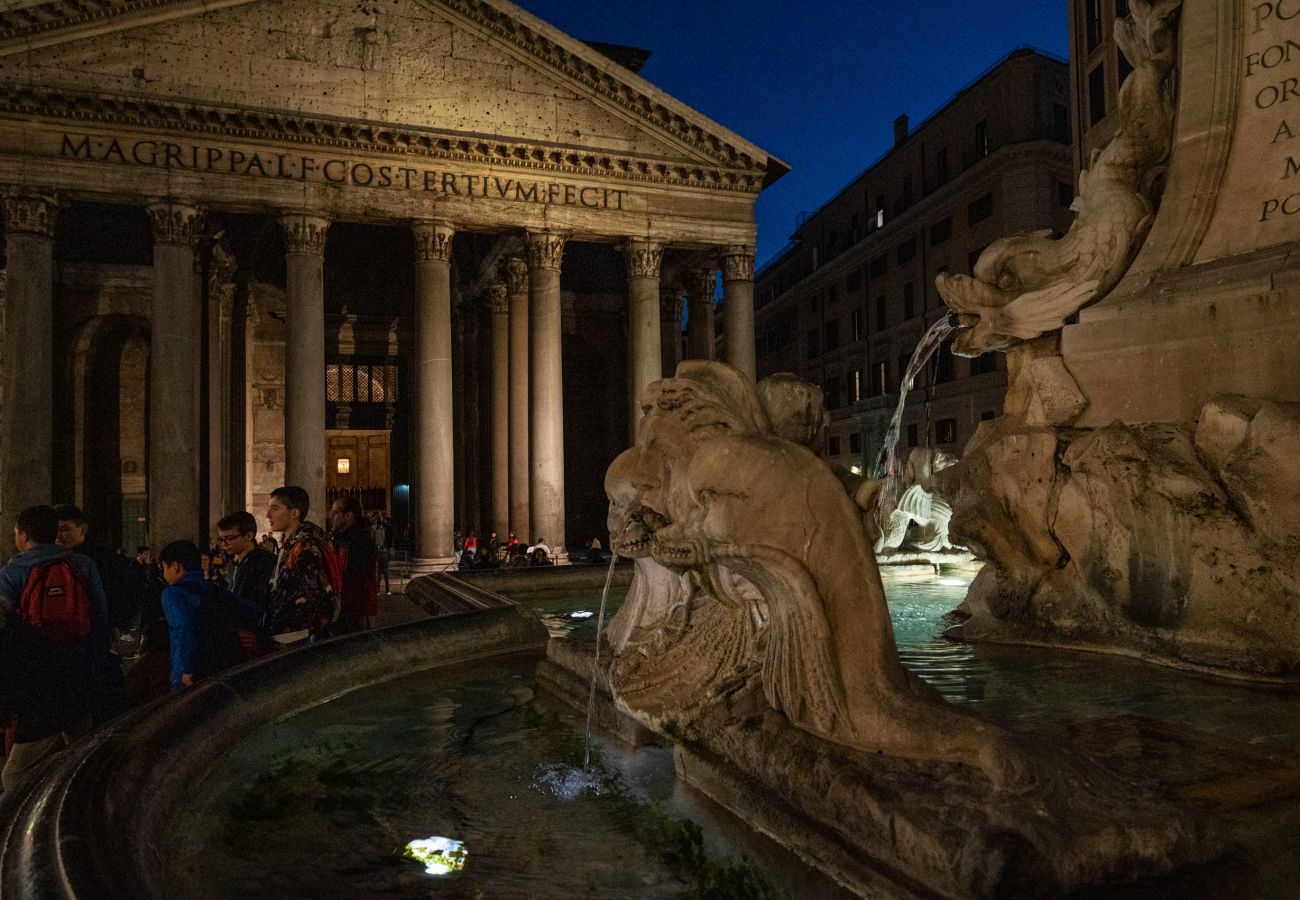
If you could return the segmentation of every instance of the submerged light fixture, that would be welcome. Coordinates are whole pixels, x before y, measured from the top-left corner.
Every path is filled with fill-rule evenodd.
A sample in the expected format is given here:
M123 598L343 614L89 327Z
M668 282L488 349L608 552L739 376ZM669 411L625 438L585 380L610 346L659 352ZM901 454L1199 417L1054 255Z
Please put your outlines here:
M414 859L425 865L425 874L437 876L455 873L463 869L468 854L462 841L438 836L412 840L407 844L403 853L404 857Z

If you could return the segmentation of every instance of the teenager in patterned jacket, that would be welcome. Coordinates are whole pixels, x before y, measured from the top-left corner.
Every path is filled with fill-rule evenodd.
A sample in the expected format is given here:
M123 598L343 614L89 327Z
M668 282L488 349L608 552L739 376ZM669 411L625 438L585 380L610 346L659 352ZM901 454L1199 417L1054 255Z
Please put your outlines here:
M327 554L331 554L324 530L306 519L309 509L309 496L302 487L282 486L273 491L268 505L267 516L271 529L284 534L272 580L267 606L267 629L278 643L285 644L328 637L339 612L339 604L333 585Z

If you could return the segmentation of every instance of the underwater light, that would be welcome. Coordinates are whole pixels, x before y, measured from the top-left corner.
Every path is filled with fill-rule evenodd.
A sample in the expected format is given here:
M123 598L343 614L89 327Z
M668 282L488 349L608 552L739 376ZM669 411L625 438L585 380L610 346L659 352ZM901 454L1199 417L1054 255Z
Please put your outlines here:
M570 618L575 619L584 619L591 618L594 614L592 611L579 610L578 611L574 611L569 614Z
M425 873L431 875L444 875L460 871L464 867L467 854L463 842L444 837L434 836L426 838L413 840L407 844L403 853L404 857L414 859L425 865Z
M851 474L858 476L862 475L862 466L851 466L850 469Z
M949 577L951 578L942 578L938 579L937 583L942 586L966 586L968 582L962 579Z

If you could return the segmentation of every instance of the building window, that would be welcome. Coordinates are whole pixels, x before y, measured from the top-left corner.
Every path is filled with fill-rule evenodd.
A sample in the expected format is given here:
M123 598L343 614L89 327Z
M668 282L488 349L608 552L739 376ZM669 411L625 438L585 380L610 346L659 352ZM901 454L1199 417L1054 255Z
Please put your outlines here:
M873 366L872 371L872 395L882 395L887 392L888 378L888 365L887 361L880 361Z
M968 224L974 225L987 219L992 215L993 209L993 199L990 192L969 203L968 208Z
M1056 142L1068 145L1072 143L1071 132L1067 106L1061 103L1053 103L1052 137Z
M851 371L847 377L847 387L848 399L850 403L859 403L863 398L863 374L861 369L856 369Z
M978 260L986 247L983 247L973 250L968 253L967 268L969 271L973 271Z
M914 237L897 246L896 250L897 260L901 266L915 258L917 250L917 245L916 238Z
M974 150L976 160L981 159L987 156L989 152L988 135L988 123L986 119L978 122L975 127L975 145Z
M839 337L839 320L833 320L825 324L825 338L824 342L825 348L828 352L837 348L840 342Z
M806 339L806 356L813 357L820 355L819 332L817 329L812 329L807 332Z
M912 319L915 315L915 307L914 284L910 281L903 284L903 317L905 321Z
M1122 50L1117 49L1117 85L1121 88L1128 77L1133 71L1133 67Z
M909 424L907 427L907 440L909 448L914 448L918 446L918 428L916 424Z
M936 356L935 371L935 383L946 383L952 381L955 376L954 358L948 346L944 345L940 347Z
M852 292L860 289L863 282L863 268L858 268L851 272L847 277L845 283L845 288L846 292Z
M397 402L398 388L397 366L392 364L338 363L328 363L326 371L327 402L392 404Z
M1061 181L1057 183L1058 200L1058 204L1065 208L1069 208L1073 205L1074 195L1073 185L1069 182Z
M951 238L952 232L952 221L950 216L930 226L930 242L931 246L937 246L943 244Z
M1089 72L1088 79L1089 125L1095 125L1104 119L1107 111L1106 100L1104 63L1100 63Z
M1085 15L1086 49L1089 54L1100 45L1102 38L1102 21L1101 0L1085 0Z
M870 268L870 275L873 279L885 276L888 270L888 258L887 254L882 254L871 261Z
M849 435L849 449L851 454L862 454L862 435L858 432L854 432Z
M1115 17L1118 19L1126 18L1129 14L1129 4L1128 0L1115 0L1114 6L1115 12Z
M883 295L875 300L876 310L876 325L877 331L883 330L886 326L887 319L886 308L886 299Z
M914 195L913 176L909 174L904 177L902 192L902 202L904 208L910 207L914 201Z
M996 371L996 357L994 353L985 353L970 360L970 371L972 376L986 374Z
M950 177L949 168L948 149L945 147L937 151L935 157L936 186L941 186L947 183Z
M886 213L883 205L879 205L869 221L869 231L873 231L884 226Z
M827 398L827 405L829 409L839 409L843 404L842 379L838 376L832 376L828 381L825 388L825 394Z
M841 452L841 441L839 436L833 435L828 438L828 443L827 452L829 456L838 456Z
M953 444L957 442L957 423L955 417L936 420L936 439L939 444Z
M864 336L864 330L863 325L864 309L860 306L852 310L850 318L851 324L851 341L860 341Z
M988 421L993 420L996 416L995 410L983 410L980 415L981 421Z

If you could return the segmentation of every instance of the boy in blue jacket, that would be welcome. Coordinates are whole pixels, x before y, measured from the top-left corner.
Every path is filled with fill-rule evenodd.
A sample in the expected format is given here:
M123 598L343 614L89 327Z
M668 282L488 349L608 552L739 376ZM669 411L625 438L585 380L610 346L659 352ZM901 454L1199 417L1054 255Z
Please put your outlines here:
M202 630L201 607L203 599L204 579L200 550L192 541L178 540L170 543L163 548L159 556L163 579L167 585L162 594L163 611L169 628L170 655L171 659L170 681L171 691L176 692L193 683L200 673L202 647Z

